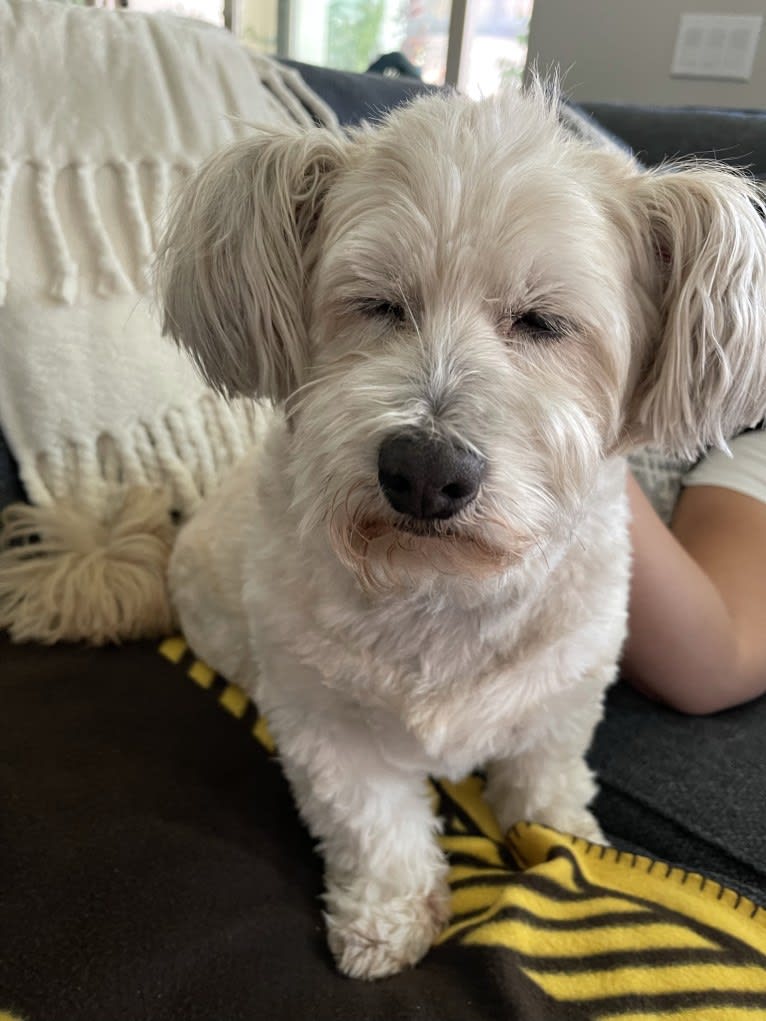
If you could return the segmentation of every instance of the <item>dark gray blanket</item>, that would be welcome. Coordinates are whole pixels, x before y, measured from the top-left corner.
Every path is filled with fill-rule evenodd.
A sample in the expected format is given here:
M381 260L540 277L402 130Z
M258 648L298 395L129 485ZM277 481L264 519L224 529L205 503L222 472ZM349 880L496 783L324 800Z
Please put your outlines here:
M699 886L699 877L670 878L671 868L624 855L617 876L602 872L615 853L580 843L578 864L568 840L534 863L485 829L473 803L445 784L436 784L439 814L445 817L454 888L477 898L472 907L458 901L452 926L468 926L431 951L418 967L379 983L354 982L338 975L327 949L321 913L322 865L300 821L277 761L252 734L257 712L242 699L229 699L222 678L203 688L193 680L193 659L187 652L171 663L154 642L107 648L12 646L0 635L2 723L0 740L0 1009L26 1021L365 1021L585 1021L647 1006L747 1006L766 1012L766 924L756 906L711 884L704 903L687 902L685 913L649 883ZM606 779L597 807L603 825L612 830L625 803L625 834L663 855L678 829L686 843L674 845L690 864L715 859L726 875L743 876L762 885L763 812L753 815L751 799L763 770L748 722L762 723L763 705L703 722L646 710L638 696L617 689L593 751ZM640 996L621 990L618 974L627 952L611 954L618 929L635 928L628 963L649 968ZM694 994L651 982L652 966L696 969ZM504 943L483 910L503 890L492 917L521 923L527 936ZM651 943L651 922L680 933L671 947ZM681 734L698 734L699 758L677 754ZM735 924L717 929L706 915L710 902ZM588 957L571 951L572 940L597 937ZM736 984L743 964L753 978L749 989ZM669 831L664 808L685 820ZM722 853L715 845L719 838L736 853ZM591 976L599 974L595 1011ZM483 942L462 938L481 930ZM697 810L707 796L710 813Z
M618 684L609 692L606 716L597 733L590 757L599 775L601 789L596 804L600 819L609 832L655 855L722 877L724 881L754 894L762 902L766 895L766 698L711 717L689 718L648 700L624 684Z

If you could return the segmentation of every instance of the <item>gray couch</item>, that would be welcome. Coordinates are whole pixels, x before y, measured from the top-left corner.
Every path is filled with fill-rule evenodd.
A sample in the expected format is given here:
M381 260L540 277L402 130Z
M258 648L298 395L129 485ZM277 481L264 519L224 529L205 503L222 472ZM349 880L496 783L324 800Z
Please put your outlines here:
M487 991L502 985L502 965L476 952L472 974L447 946L415 972L374 988L338 980L328 963L316 901L321 885L320 869L275 765L253 747L249 731L217 710L187 678L185 659L173 667L150 642L109 649L12 647L0 634L0 694L4 707L4 735L0 747L0 793L6 795L0 863L5 897L0 922L6 934L0 955L0 1012L8 1004L27 1018L125 1019L365 1018L540 1017L521 975L505 1005ZM601 781L595 808L605 830L618 846L697 869L766 904L766 700L706 719L687 718L661 708L618 682L612 691L590 755ZM766 175L766 116L713 111L644 109L592 103L587 111L650 163L675 155L718 156ZM302 68L306 78L347 123L371 117L419 91L417 82ZM22 494L14 465L0 436L0 507ZM264 905L265 919L254 918L250 903ZM296 980L283 969L293 952Z
M583 109L600 124L630 146L637 157L651 167L667 159L692 156L720 161L739 168L745 168L758 178L766 178L766 111L739 111L703 108L651 107L599 102L583 103Z

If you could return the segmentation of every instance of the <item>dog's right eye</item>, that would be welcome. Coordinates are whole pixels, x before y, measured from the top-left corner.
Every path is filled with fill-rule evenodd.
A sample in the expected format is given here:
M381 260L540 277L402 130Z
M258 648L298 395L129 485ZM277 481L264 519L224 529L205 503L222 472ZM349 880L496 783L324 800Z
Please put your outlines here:
M568 335L571 331L570 326L561 318L550 314L538 312L534 310L523 312L506 311L498 318L498 330L509 340L516 337L533 341L556 340Z
M366 317L376 319L384 319L396 323L404 323L407 318L407 313L402 305L383 299L365 299L357 303L356 307L359 312Z

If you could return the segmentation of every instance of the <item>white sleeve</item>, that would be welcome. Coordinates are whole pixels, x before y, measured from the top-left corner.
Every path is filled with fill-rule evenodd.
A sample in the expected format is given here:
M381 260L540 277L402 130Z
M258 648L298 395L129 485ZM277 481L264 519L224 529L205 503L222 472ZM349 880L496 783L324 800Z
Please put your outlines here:
M718 450L712 451L688 472L682 479L683 486L706 485L727 488L766 502L766 429L760 429L737 436L729 444L732 457Z

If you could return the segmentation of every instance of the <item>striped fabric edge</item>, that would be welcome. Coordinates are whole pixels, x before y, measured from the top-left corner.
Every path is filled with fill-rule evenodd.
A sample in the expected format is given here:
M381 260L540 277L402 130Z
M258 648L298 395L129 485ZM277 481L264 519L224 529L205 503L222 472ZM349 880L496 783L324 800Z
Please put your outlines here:
M608 1021L646 1021L665 1018L683 1021L736 1021L766 1017L766 909L702 874L645 856L601 845L530 822L519 822L504 836L483 796L484 778L476 773L459 783L431 780L434 809L445 821L440 841L449 861L453 916L436 943L499 950L554 1002L582 1009L584 1017ZM276 752L267 724L248 695L195 657L182 637L171 637L161 643L158 652L214 698L220 706L245 725L268 754Z

